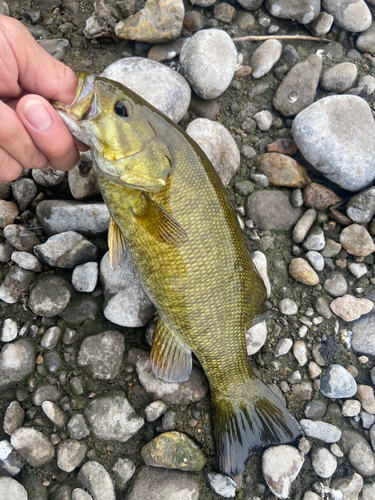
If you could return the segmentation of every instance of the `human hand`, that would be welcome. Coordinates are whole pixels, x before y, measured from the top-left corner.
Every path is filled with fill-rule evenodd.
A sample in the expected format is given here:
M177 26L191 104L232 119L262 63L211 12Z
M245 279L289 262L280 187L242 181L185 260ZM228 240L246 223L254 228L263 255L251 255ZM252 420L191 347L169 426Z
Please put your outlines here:
M69 170L79 161L79 154L74 139L57 113L47 100L54 99L70 104L73 99L77 85L77 78L72 70L54 58L39 46L27 29L15 19L0 14L0 183L17 179L23 168L40 168L46 163L59 170ZM77 146L83 150L87 148L81 143Z

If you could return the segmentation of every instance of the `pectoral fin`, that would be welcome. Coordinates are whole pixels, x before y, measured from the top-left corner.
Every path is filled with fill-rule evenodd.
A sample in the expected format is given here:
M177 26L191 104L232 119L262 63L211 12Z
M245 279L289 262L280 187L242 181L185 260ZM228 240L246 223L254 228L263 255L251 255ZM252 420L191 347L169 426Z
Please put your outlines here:
M121 231L119 227L111 217L110 220L108 232L109 261L112 269L115 269L121 261L123 257L126 253L126 246Z
M175 219L160 205L145 194L142 194L139 205L132 207L131 211L136 218L139 224L143 226L150 234L168 244L177 246L188 239L185 231Z
M171 331L160 318L156 327L150 359L153 372L157 377L166 382L182 382L188 379L190 375L192 367L192 357L191 352L186 346L180 336Z

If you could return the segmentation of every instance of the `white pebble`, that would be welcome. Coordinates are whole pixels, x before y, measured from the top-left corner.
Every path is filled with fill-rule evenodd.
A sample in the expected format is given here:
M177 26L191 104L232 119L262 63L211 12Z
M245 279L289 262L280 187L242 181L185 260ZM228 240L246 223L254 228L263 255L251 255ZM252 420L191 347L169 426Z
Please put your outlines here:
M3 342L10 342L16 338L17 337L18 329L18 325L13 319L9 318L4 321L1 331L1 336L0 340Z

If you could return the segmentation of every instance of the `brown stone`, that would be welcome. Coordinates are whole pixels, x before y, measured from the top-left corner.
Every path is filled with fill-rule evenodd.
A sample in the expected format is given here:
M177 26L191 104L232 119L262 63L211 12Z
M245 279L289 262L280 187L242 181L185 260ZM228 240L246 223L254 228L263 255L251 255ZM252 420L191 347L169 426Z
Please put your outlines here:
M283 154L291 156L293 156L297 153L298 149L296 144L295 143L292 139L283 138L279 138L274 142L268 145L267 148L268 152L274 152Z
M183 27L188 31L193 34L203 29L205 24L205 20L204 16L201 12L192 10L194 11L192 11L186 12L186 13L183 20Z
M161 43L170 41L176 39L179 35L181 31L185 12L182 0L148 0L144 8L132 16L116 24L115 28L115 32L118 37L123 39L149 43Z
M230 23L233 19L236 13L236 9L234 7L227 3L223 2L224 3L219 3L215 4L214 9L214 18L219 21L225 23Z
M352 255L364 257L371 254L375 251L375 245L371 236L367 230L362 226L358 224L353 224L345 228L344 228L340 235L340 242L344 248L348 253Z
M19 209L16 203L0 200L0 228L3 228L10 224L12 224L19 213Z
M277 186L284 186L292 188L304 188L310 181L310 180L305 169L289 156L277 153L266 153L258 156L256 164L257 169L266 175L270 183Z
M329 213L329 217L335 221L342 225L347 226L351 225L353 222L351 219L341 212L337 210L331 210Z
M203 99L193 96L192 96L189 108L196 116L209 119L215 122L220 115L221 109L219 103L214 99Z
M172 59L178 55L179 55L183 44L186 38L179 38L179 39L169 42L161 44L156 44L151 47L148 53L148 58L158 62L163 62L163 61Z
M241 66L235 73L235 77L240 78L246 77L247 76L251 74L251 68L248 66Z
M319 210L323 210L343 200L330 189L318 183L313 182L304 189L303 195L304 201L305 206Z
M315 285L319 283L319 278L317 274L311 266L304 259L300 258L296 258L291 261L289 267L289 273L295 280L308 285Z

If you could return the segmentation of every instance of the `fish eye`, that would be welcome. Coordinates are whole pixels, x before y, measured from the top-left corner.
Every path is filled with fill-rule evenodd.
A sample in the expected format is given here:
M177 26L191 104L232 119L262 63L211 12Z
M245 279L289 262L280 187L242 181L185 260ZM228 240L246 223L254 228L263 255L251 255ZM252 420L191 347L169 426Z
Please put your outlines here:
M117 101L114 106L114 110L116 114L118 116L126 118L131 116L132 114L132 109L131 104L125 101Z

